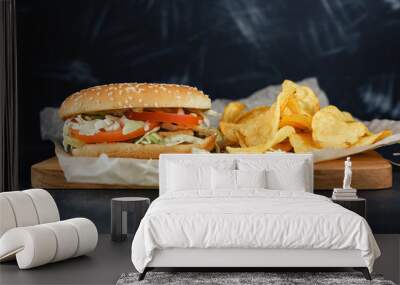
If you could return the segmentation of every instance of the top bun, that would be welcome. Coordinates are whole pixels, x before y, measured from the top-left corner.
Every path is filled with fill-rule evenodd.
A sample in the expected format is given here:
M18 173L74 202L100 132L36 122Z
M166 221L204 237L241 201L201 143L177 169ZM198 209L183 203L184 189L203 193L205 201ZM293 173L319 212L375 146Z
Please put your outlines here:
M196 88L184 85L168 84L132 83L118 83L112 84L97 86L82 90L73 94L64 100L59 110L59 114L61 118L65 119L79 114L120 109L133 108L182 108L211 109L211 99L201 91Z

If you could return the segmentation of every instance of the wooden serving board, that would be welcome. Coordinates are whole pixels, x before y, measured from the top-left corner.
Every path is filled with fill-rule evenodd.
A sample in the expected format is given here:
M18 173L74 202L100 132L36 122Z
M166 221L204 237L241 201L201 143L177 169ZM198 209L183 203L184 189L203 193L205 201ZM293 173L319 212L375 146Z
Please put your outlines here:
M152 186L124 185L110 185L106 184L84 183L75 183L67 182L63 172L56 157L51 158L43 161L33 165L31 168L31 181L32 187L36 188L53 189L133 189L158 189L158 185Z
M370 151L351 156L352 166L352 187L361 190L365 189L374 190L392 188L392 164L381 156L381 155L374 151ZM334 160L321 162L314 164L314 189L330 189L342 187L344 172L344 162L346 158L343 158Z
M372 151L352 156L352 167L353 171L352 186L360 190L365 189L383 189L392 187L392 167L390 163L377 153ZM122 185L115 185L79 183L71 183L66 181L62 170L59 165L58 161L56 157L51 158L36 164L31 167L31 181L32 187L48 189L158 189L158 186ZM314 186L315 190L324 189L332 189L336 187L341 187L343 179L344 158L340 159L317 163L314 165Z

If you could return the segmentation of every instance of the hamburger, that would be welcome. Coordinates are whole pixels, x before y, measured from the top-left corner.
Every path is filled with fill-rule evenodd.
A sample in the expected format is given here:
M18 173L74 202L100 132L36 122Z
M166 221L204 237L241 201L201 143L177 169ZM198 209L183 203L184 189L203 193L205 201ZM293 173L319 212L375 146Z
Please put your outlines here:
M212 151L216 145L217 130L210 128L207 116L210 112L211 104L210 98L197 88L182 85L170 84L122 83L97 86L79 91L66 98L59 110L60 117L64 120L63 137L63 143L65 150L75 156L96 157L104 153L110 157L125 157L147 159L157 159L161 153L190 153L195 149L207 151Z

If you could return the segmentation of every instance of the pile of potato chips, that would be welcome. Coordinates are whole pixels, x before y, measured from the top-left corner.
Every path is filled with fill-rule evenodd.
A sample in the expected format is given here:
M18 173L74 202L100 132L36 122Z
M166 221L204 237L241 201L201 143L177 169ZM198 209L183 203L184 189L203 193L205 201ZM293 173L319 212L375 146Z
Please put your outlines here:
M269 151L293 151L297 153L308 152L319 149L330 148L346 148L356 146L363 146L372 144L388 136L392 135L392 131L386 130L376 134L371 133L364 124L354 119L350 113L341 111L336 107L331 105L321 109L318 98L309 87L298 85L291 81L285 80L282 85L282 90L275 103L270 106L260 106L250 110L241 102L231 102L225 108L219 125L225 140L226 150L230 153L263 153Z

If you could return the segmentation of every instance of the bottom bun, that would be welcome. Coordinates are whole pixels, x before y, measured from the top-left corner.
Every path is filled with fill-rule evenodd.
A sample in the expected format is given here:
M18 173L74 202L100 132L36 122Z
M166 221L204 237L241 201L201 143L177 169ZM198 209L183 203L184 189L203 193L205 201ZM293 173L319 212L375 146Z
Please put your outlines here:
M160 154L165 153L192 153L192 148L197 148L211 151L215 146L216 136L212 135L204 139L203 144L184 144L169 146L154 144L150 144L146 145L129 143L111 143L91 144L87 144L80 148L72 149L72 156L97 157L102 154L105 154L110 157L122 157L142 159L158 159Z

